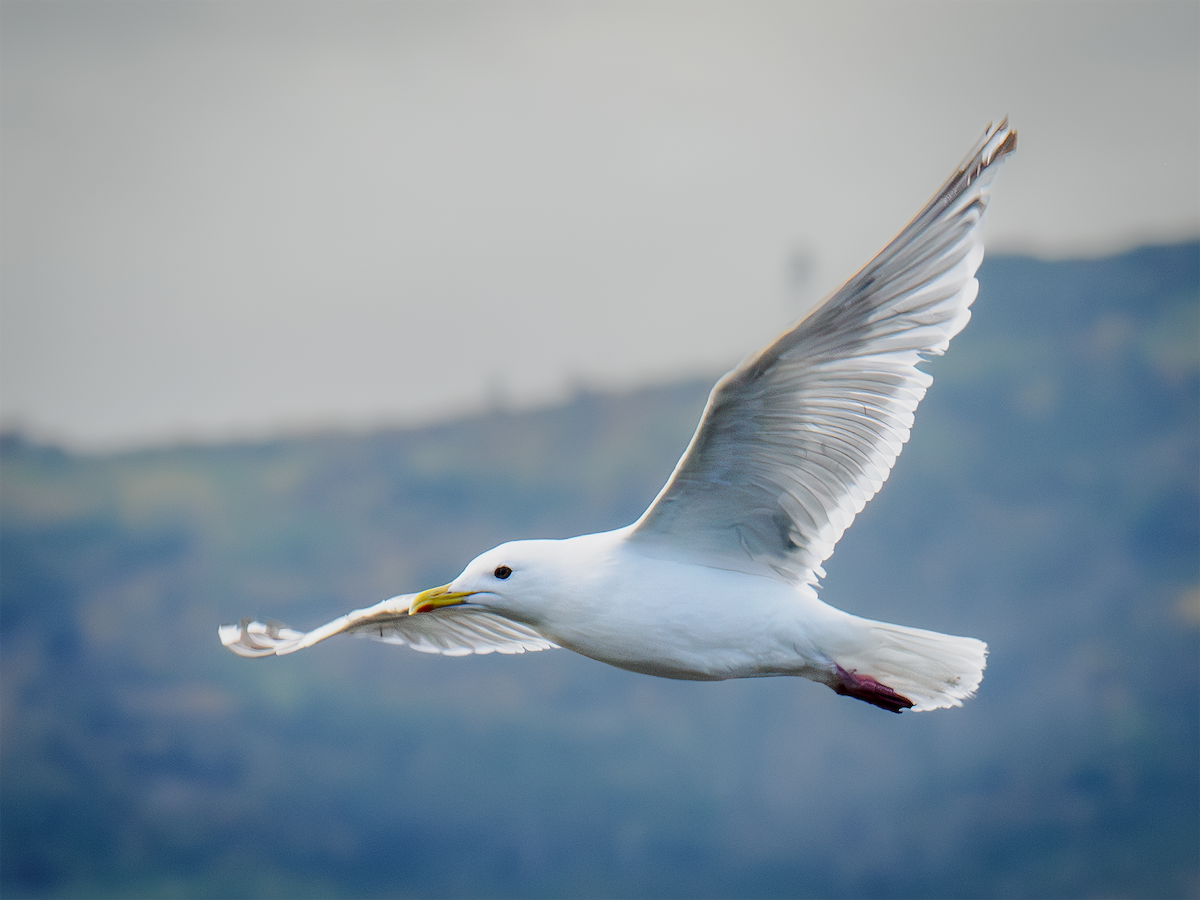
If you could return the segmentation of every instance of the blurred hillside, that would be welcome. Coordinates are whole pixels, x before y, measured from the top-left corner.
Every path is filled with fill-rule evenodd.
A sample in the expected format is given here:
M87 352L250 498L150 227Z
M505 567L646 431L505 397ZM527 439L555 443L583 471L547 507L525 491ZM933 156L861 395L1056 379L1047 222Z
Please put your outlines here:
M437 658L346 637L285 659L239 660L218 645L216 625L254 614L308 629L352 608L449 580L473 555L505 539L599 531L631 522L654 496L687 443L711 383L686 383L620 396L582 395L559 409L485 415L423 429L80 457L8 434L0 447L0 892L5 897L469 896L1158 897L1200 894L1200 243L1083 261L986 260L972 324L928 370L936 377L892 478L847 534L827 566L824 599L857 613L988 640L992 657L979 696L960 710L896 717L799 679L683 684L624 673L561 650L518 657Z

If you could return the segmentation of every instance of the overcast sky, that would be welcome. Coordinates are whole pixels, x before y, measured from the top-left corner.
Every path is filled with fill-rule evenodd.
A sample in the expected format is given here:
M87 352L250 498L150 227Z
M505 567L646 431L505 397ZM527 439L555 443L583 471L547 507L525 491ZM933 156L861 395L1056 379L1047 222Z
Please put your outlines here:
M999 172L986 227L990 250L1089 255L1200 235L1200 3L208 3L6 2L0 8L0 422L77 447L104 448L427 421L498 403L521 407L564 397L577 388L612 389L725 370L864 264L929 198L990 121L1008 113L1020 133L1019 153Z

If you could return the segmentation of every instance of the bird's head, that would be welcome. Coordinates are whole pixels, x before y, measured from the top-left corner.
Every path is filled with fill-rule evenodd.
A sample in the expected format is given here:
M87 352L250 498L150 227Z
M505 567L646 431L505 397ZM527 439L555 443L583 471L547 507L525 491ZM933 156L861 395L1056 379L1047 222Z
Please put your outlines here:
M536 625L541 617L541 612L554 596L562 581L559 549L564 542L549 540L528 540L503 544L478 556L451 583L418 593L410 605L409 614L414 615L462 604L480 607L525 624Z

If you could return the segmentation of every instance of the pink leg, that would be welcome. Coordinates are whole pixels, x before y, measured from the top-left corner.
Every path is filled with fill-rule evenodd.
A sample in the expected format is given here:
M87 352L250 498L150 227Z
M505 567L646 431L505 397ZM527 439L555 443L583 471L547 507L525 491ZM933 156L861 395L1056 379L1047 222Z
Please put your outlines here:
M912 701L871 677L846 670L837 664L836 669L837 680L831 686L837 694L850 696L887 710L897 713L914 705Z

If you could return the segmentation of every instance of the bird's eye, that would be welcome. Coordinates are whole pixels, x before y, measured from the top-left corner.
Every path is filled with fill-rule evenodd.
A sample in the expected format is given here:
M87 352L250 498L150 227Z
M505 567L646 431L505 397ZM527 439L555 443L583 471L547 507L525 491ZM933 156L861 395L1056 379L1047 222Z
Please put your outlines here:
M494 572L495 577L502 580L507 579L512 573L511 568L505 565L501 565L496 568Z

